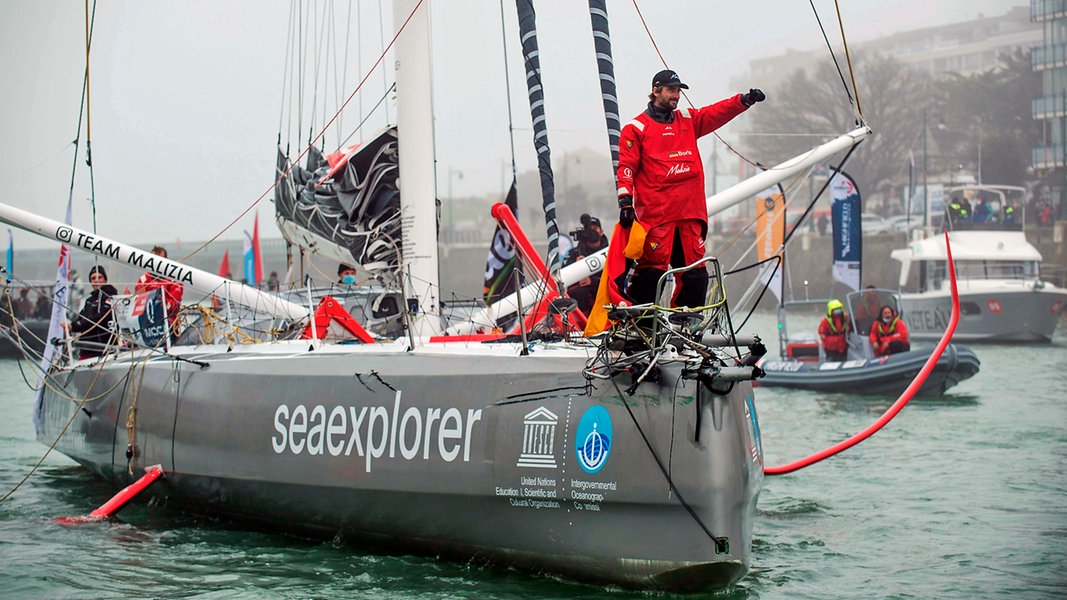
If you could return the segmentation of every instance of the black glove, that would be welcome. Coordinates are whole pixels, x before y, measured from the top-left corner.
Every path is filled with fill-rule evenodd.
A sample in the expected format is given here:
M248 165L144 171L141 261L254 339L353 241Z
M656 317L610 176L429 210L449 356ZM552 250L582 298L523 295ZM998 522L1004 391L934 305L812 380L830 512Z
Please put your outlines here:
M756 103L765 100L766 98L765 94L758 88L750 88L749 92L741 95L741 102L747 107L751 106Z
M630 228L636 218L636 214L634 209L632 196L627 195L619 198L618 202L620 210L619 217L619 223L624 228Z

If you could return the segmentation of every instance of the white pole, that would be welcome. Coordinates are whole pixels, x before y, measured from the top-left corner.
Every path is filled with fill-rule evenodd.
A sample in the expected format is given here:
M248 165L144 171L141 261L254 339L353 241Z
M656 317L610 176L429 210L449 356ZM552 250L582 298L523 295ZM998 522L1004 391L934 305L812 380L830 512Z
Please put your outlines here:
M765 189L779 183L817 163L821 162L838 153L859 143L872 133L868 127L863 126L840 136L805 153L792 158L752 177L742 181L707 199L708 216L717 214L743 201L751 199Z
M435 168L433 148L432 82L430 30L429 18L431 9L429 0L423 0L420 7L415 0L397 0L394 4L394 27L404 27L398 38L396 49L396 81L400 200L402 219L402 260L406 268L406 297L417 302L417 309L411 322L417 336L432 336L441 332L439 300Z
M222 288L236 302L246 306L260 308L273 315L297 321L309 317L307 308L259 290L139 249L5 204L0 203L0 220L31 233L67 244L74 248L135 268L150 272L154 275L176 281L206 295L215 294Z

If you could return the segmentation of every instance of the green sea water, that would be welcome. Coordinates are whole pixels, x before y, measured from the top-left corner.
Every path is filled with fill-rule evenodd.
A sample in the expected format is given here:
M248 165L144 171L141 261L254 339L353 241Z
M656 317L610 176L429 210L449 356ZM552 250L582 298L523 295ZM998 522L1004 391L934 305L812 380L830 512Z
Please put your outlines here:
M869 440L842 454L792 474L766 478L756 519L751 570L740 583L720 593L688 596L738 599L913 598L917 599L1067 598L1067 333L1062 326L1053 344L1036 346L972 346L982 361L981 372L940 398L913 400L896 419ZM88 514L115 491L65 457L51 454L26 482L0 505L0 598L357 598L388 599L653 598L669 596L584 585L563 580L422 557L385 554L338 540L322 541L288 537L140 502L123 509L116 521L72 526L56 525L55 517ZM757 389L757 404L767 465L787 463L850 436L875 420L895 399ZM48 448L34 440L31 413L32 396L17 360L0 360L0 494L7 494L33 469ZM755 324L758 330L774 331L771 317L762 317Z

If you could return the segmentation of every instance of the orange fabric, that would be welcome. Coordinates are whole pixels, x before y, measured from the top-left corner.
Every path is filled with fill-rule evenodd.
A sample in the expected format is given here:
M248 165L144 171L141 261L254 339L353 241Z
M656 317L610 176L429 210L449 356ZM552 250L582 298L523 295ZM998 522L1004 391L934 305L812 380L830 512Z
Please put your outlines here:
M628 306L632 303L625 299L615 280L625 272L627 260L640 258L646 235L645 228L636 220L630 228L623 228L620 224L616 223L608 249L605 267L602 274L594 305L588 318L584 332L585 336L595 335L605 330L610 324L605 305Z

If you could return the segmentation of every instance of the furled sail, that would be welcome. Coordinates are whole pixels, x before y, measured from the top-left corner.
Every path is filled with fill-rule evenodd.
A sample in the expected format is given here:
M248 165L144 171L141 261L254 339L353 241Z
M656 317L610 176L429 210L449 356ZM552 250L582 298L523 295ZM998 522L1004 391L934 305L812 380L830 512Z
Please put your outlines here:
M554 194L554 185L544 104L544 94L542 85L536 27L536 16L532 0L516 0L518 18L534 134L534 143L538 158L538 167L542 192L548 244L548 259L546 263L554 278L559 278L561 263L559 248L559 231L556 216L556 206Z
M275 188L275 198L278 226L286 240L308 251L359 267L373 274L392 274L400 264L401 228L398 180L397 127L387 127L369 140L360 144L343 148L325 157L316 151L308 153L308 166L292 165L279 147L277 167L279 180Z
M605 0L589 0L589 6L593 39L597 62L602 99L612 160L613 174L618 166L618 145L621 129L613 62L609 27L606 4Z

